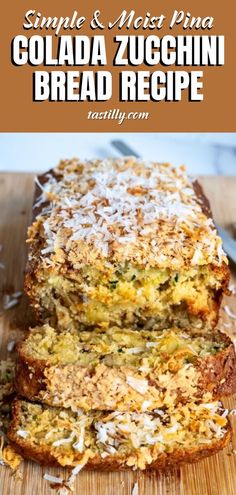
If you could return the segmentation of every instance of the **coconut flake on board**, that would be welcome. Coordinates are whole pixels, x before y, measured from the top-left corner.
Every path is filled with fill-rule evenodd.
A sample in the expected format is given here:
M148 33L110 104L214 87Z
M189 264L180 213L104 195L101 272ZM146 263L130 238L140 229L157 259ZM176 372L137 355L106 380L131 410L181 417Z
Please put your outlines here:
M133 487L131 495L138 495L138 490L139 492L138 487L138 482L135 482L135 483Z
M223 308L225 312L230 318L235 319L236 319L236 314L232 311L228 305L225 305Z
M3 308L4 310L8 310L16 306L20 301L20 297L22 296L22 292L18 291L17 292L10 294L4 294L3 299Z
M47 473L46 472L43 476L43 480L44 479L50 482L51 483L58 484L62 484L63 482L63 478L59 477L53 476Z

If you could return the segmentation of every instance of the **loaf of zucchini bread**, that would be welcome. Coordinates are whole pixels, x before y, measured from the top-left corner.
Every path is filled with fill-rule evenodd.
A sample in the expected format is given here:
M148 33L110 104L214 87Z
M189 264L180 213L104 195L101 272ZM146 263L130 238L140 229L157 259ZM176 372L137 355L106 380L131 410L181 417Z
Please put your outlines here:
M66 329L75 327L79 324L85 327L96 325L104 328L114 325L140 327L156 324L159 328L195 326L207 328L215 326L218 320L219 308L223 292L227 290L229 271L225 254L211 216L209 204L198 183L190 180L183 167L175 168L168 164L150 163L130 158L83 161L75 160L61 162L58 167L38 179L34 207L34 220L28 232L29 253L25 285L31 303L41 321L49 320L51 324Z
M130 468L149 469L166 469L185 462L193 462L215 453L227 445L231 438L231 430L226 411L217 402L201 403L190 403L176 407L158 409L151 413L91 412L86 414L82 411L73 412L69 409L65 410L32 403L22 400L16 400L13 407L13 418L8 433L8 437L15 449L26 458L34 460L42 464L75 467L77 472L84 467L91 469L110 470L118 470Z
M81 468L112 470L129 469L166 469L177 464L196 461L225 447L232 437L228 414L217 399L236 391L236 358L233 342L216 328L222 296L227 292L229 277L228 263L211 216L209 204L199 184L188 178L183 167L175 168L168 164L151 163L126 157L122 159L111 159L82 162L76 159L61 162L55 169L37 179L32 224L28 231L29 254L25 279L25 288L38 319L38 326L31 328L25 340L17 345L17 359L15 381L18 397L14 402L8 438L17 452L42 464L72 467L78 472Z
M198 329L184 329L173 328L162 330L154 328L147 330L113 327L105 330L98 327L88 330L58 331L47 324L31 329L26 340L18 344L17 350L16 383L18 393L30 400L38 400L49 405L77 410L82 407L85 411L96 410L114 410L126 412L152 411L157 408L170 406L177 403L198 400L209 392L218 398L236 391L236 358L233 343L226 335L217 330L204 332Z

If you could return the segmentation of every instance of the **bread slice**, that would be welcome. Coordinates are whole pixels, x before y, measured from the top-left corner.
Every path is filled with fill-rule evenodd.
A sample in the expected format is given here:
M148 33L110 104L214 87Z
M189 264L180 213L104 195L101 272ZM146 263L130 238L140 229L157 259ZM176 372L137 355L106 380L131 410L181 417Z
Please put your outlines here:
M6 360L0 360L0 429L2 433L5 433L9 423L10 411L10 405L14 395L14 386L15 366L15 361L9 358ZM0 443L0 461L1 459L1 441Z
M13 407L13 417L8 433L8 438L16 450L26 458L34 460L45 465L57 465L73 467L79 464L91 469L117 470L130 468L151 469L165 469L184 462L194 462L202 458L213 454L226 446L231 438L231 431L226 413L218 402L182 405L174 408L160 409L151 414L144 413L96 412L86 413L82 411L76 412L49 407L20 400L16 400Z
M183 168L174 168L170 164L150 163L128 157L120 159L96 160L83 163L79 160L64 160L58 167L38 178L34 208L34 221L28 232L29 253L25 283L26 291L41 323L48 317L51 324L66 329L81 324L85 326L98 325L102 327L112 326L147 325L154 321L161 329L174 325L184 327L190 325L214 327L217 323L222 295L227 289L230 274L227 259L212 219L209 204L199 184L189 179Z
M217 398L236 391L236 358L233 344L227 336L219 331L203 332L196 329L183 330L175 328L160 330L153 328L149 330L137 330L114 327L104 330L98 327L94 329L59 332L47 324L32 329L25 341L18 344L17 351L16 386L19 394L31 400L37 400L52 406L69 407L75 411L79 408L86 410L151 411L156 408L172 405L180 401L185 402L198 398L210 391Z

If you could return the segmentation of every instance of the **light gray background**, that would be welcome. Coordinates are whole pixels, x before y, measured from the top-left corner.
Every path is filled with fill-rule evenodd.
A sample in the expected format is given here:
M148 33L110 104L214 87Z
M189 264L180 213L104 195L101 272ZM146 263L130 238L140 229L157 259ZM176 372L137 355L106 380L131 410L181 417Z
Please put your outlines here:
M196 174L236 175L236 133L103 133L1 133L0 138L0 171L35 172L43 172L56 165L60 159L76 157L83 158L103 158L109 156L120 156L119 152L111 146L111 140L116 139L123 140L142 156L146 159L170 162L174 165L186 164L189 173Z

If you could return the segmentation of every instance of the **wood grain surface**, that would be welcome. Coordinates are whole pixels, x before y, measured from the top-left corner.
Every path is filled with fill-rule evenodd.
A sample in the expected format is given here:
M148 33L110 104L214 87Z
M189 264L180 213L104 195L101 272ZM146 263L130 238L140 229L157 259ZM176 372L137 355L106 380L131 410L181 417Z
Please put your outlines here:
M82 472L78 475L74 492L77 495L131 495L134 484L137 480L139 489L138 495L236 495L236 454L232 452L236 447L236 415L232 419L233 428L235 432L233 444L229 448L215 456L193 465L187 465L166 474L134 472L118 473ZM25 242L27 225L30 221L34 178L33 174L0 174L0 245L4 246L0 254L0 262L5 264L5 269L0 269L0 301L4 293L11 293L22 289L23 276L26 254L26 247ZM19 480L7 467L0 467L0 495L55 495L55 491L43 477L44 472L65 477L69 474L67 470L43 468L31 462L24 462L21 466L22 480ZM226 177L205 177L200 180L211 202L215 220L221 225L230 229L232 225L236 220L236 178ZM7 345L9 341L21 339L25 328L29 322L30 314L26 298L22 297L19 305L10 310L0 313L0 338L1 358L5 358L11 353L7 353ZM220 326L236 338L236 320L230 319L223 311ZM236 294L228 298L227 303L236 313ZM225 407L236 408L236 398L231 398L224 401ZM232 282L236 283L236 273L232 266ZM223 327L223 321L230 324L230 327Z

